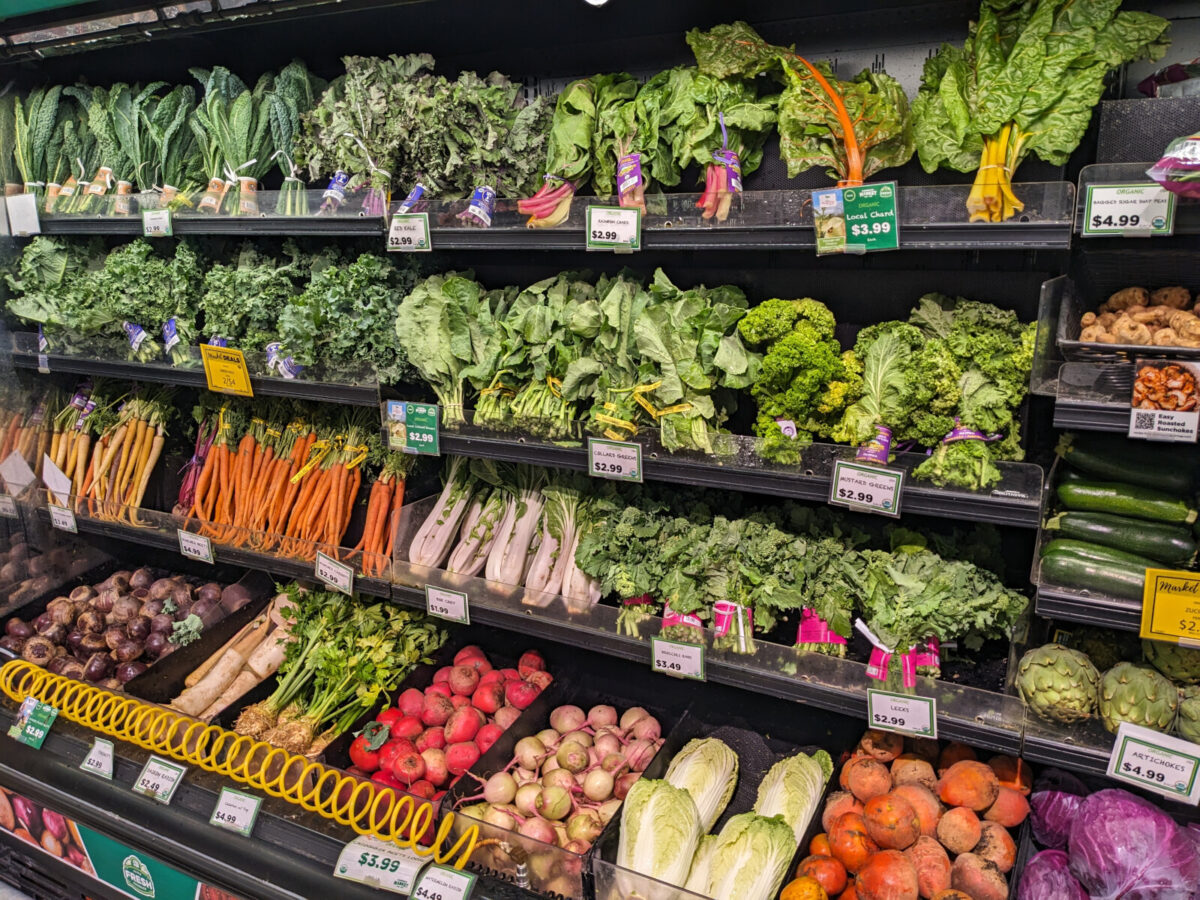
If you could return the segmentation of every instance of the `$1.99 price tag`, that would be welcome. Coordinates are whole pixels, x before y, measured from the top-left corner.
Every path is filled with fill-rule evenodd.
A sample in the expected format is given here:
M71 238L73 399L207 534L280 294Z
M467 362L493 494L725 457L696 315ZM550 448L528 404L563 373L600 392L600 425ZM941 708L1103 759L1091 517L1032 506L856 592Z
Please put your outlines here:
M613 250L617 252L632 252L640 249L641 209L634 207L627 208L600 206L589 206L587 210L587 250Z
M446 620L466 624L470 624L468 595L462 592L440 588L426 584L425 589L428 614Z
M343 879L373 886L377 888L402 894L411 894L414 880L424 861L412 851L370 836L361 836L345 845L335 866L334 876Z
M591 476L639 483L643 482L642 467L642 450L639 444L627 442L588 438L588 471Z
M901 495L904 477L903 470L839 460L834 465L829 504L847 506L857 511L874 512L891 516L899 516Z
M652 669L659 673L702 681L706 680L705 669L705 646L698 644L673 641L661 638L652 638Z
M477 877L471 873L461 871L435 864L432 864L421 873L411 895L414 900L466 900L470 895Z
M186 771L185 767L155 755L151 755L135 781L133 788L134 792L142 794L165 805L169 804Z
M427 213L399 213L392 216L389 226L387 241L387 250L393 252L426 252L432 250Z
M868 717L871 728L922 737L937 738L936 701L932 698L868 689Z
M1108 777L1130 783L1160 794L1195 805L1200 801L1200 745L1128 723L1122 723L1118 730L1107 772Z

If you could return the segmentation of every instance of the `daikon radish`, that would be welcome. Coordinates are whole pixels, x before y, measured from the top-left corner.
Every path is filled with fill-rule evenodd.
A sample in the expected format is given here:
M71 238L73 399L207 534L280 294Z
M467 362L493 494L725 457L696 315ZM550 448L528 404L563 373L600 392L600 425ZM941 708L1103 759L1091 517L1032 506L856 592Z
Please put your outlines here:
M196 716L208 707L239 674L245 663L245 658L235 650L231 648L224 653L221 658L198 683L185 689L170 705L186 715Z
M289 640L281 640L276 638L277 632L264 640L246 660L246 667L256 674L261 679L265 679L276 672L283 660Z
M214 717L261 683L260 677L248 668L244 668L222 693L200 714L200 718L207 721Z

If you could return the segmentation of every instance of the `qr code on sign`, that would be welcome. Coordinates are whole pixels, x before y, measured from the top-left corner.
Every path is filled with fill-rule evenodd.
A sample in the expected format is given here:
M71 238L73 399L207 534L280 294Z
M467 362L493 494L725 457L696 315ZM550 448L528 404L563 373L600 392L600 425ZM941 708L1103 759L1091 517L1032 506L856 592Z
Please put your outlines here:
M1154 412L1136 412L1134 415L1134 430L1154 430L1156 423L1156 416Z

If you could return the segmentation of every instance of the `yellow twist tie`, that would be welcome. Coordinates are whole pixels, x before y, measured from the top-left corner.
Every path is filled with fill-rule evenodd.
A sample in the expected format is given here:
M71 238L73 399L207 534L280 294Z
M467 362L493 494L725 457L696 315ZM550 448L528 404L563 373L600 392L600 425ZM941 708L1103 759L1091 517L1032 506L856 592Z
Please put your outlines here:
M324 458L332 448L329 440L315 440L310 450L310 458L302 468L288 482L295 485L316 466L323 462ZM317 451L314 456L313 451Z

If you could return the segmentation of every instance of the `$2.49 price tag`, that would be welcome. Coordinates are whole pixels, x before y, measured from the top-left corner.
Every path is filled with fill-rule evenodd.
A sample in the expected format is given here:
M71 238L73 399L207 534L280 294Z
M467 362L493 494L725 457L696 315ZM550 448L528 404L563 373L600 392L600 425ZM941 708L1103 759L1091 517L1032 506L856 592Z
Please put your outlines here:
M427 213L398 213L392 216L387 237L387 250L393 252L427 252L432 250Z
M639 483L643 482L642 467L642 449L639 444L627 442L588 438L588 471L591 476Z
M333 873L335 877L402 894L410 894L414 884L414 880L424 861L412 851L370 836L360 836L346 845L340 854Z
M470 624L468 595L464 592L455 591L426 584L425 589L428 614L446 620L466 624Z
M134 792L142 794L165 805L169 805L173 796L184 776L186 768L168 760L152 754L135 781L133 788Z
M640 249L641 217L641 209L634 207L627 208L600 206L589 206L587 210L587 241L586 245L588 250L613 250L617 252L632 252Z
M678 642L656 637L651 639L652 654L651 667L656 672L683 678L705 681L705 649L704 645L682 642Z
M476 875L435 864L431 864L420 875L410 897L414 900L466 900L470 895L476 880Z
M871 728L922 737L937 738L936 701L932 698L868 689L868 717Z
M1200 745L1129 723L1122 723L1118 730L1107 772L1108 777L1130 783L1160 794L1195 805L1200 799Z
M900 505L904 474L902 470L841 460L837 460L834 465L829 504L847 506L857 511L872 512L899 517Z
M249 837L253 829L261 804L261 798L229 788L223 788L220 793L210 821L212 825Z

